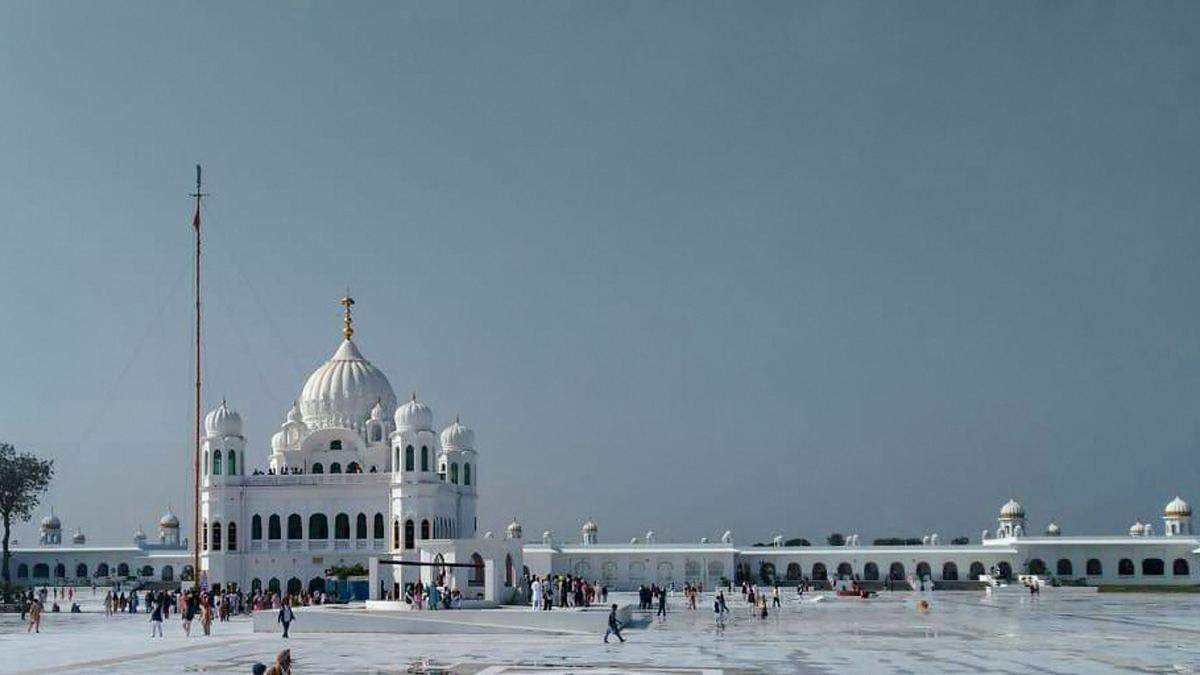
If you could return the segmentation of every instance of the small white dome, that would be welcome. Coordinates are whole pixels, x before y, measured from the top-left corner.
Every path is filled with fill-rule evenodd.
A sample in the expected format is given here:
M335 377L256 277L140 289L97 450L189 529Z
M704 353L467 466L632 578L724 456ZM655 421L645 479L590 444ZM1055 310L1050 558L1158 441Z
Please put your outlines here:
M486 539L493 539L494 535L492 531L486 531L483 538Z
M552 536L552 532L549 530L547 530L542 533L542 540L543 544L551 544L553 540Z
M709 544L710 542L709 538L707 537L701 537L699 541L700 544Z
M72 538L72 542L77 545L81 545L86 543L86 537L82 531L78 527L75 533Z
M302 414L300 410L298 402L294 402L293 406L288 412L286 416L286 423L303 424L302 419Z
M179 528L180 524L179 518L170 509L159 519L159 527L164 529L173 528Z
M646 532L644 539L645 539L646 543L650 544L654 543L655 539L655 534L653 530L651 530Z
M639 539L637 537L633 537L630 541L630 544L634 544L635 545L640 543Z
M403 431L414 430L433 430L433 417L431 409L428 405L418 400L414 391L409 401L397 408L394 416L394 420L397 430Z
M238 413L228 406L224 400L217 408L209 412L205 418L205 428L207 435L220 437L231 436L240 436L242 431L242 418Z
M375 405L372 408L370 414L370 421L381 421L384 416L383 407L381 401L377 401Z
M1133 536L1140 536L1144 534L1145 530L1145 525L1139 520L1132 525L1129 529L1129 534Z
M272 452L282 452L286 447L286 436L284 431L279 431L272 436L271 443Z
M1000 519L1021 519L1025 517L1025 510L1015 499L1011 499L1006 503L1004 504L1000 511Z
M43 518L40 522L40 528L44 530L61 530L61 521L52 511L51 514Z
M138 529L134 532L134 542L141 542L146 540L147 536L143 528L139 525Z
M522 539L523 530L522 526L515 517L506 527L506 534L509 539Z
M1180 497L1176 496L1172 501L1168 503L1164 509L1164 516L1171 517L1188 517L1192 515L1190 505Z
M1047 526L1044 533L1048 536L1061 536L1061 531L1060 527L1057 523L1052 521Z
M475 437L473 431L464 425L456 418L455 422L443 430L441 434L441 442L443 449L473 450Z
M727 530L723 534L721 538L722 543L727 544L731 544L733 541L733 535L731 531Z

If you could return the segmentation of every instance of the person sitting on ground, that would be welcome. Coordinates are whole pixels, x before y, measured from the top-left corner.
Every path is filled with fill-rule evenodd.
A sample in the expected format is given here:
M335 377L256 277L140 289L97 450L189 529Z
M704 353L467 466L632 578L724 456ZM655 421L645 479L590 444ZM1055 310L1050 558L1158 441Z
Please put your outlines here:
M265 670L265 675L291 675L292 671L291 666L291 660L290 649L284 649L277 654L275 664Z

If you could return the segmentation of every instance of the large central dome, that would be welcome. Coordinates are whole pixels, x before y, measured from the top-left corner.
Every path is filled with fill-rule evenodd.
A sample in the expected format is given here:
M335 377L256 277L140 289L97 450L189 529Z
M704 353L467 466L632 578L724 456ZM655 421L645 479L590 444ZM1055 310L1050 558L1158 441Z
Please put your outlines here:
M389 381L381 371L364 358L352 340L347 337L332 358L311 374L303 388L299 401L304 423L311 429L334 427L357 428L366 421L377 402L381 404L386 419L392 416L396 407L396 399Z

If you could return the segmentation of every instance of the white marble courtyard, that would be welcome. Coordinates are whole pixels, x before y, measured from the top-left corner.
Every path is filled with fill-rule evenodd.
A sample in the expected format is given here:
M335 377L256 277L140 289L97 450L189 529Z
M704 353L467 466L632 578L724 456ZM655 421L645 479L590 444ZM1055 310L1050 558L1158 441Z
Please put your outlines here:
M724 635L715 634L710 611L675 608L667 620L628 631L628 644L604 645L600 639L603 615L598 613L594 635L571 630L542 634L483 635L299 634L286 642L297 661L295 673L405 673L413 662L427 658L458 673L609 672L717 672L808 673L831 672L975 672L1008 673L1200 672L1200 596L1189 594L1079 594L1047 592L1035 600L1018 594L992 599L980 593L934 593L928 613L917 612L912 593L898 593L870 601L834 600L798 603L792 598L765 622L751 619L740 601ZM45 614L42 635L27 635L14 614L0 615L0 673L114 672L119 673L248 673L254 660L268 661L285 642L276 634L254 633L248 618L214 625L214 636L185 638L175 618L167 623L165 639L151 640L146 615L105 618L94 601L85 596L84 615ZM297 623L317 620L313 613L357 609L301 609ZM520 622L520 616L497 617L496 622ZM451 611L437 617L453 621Z

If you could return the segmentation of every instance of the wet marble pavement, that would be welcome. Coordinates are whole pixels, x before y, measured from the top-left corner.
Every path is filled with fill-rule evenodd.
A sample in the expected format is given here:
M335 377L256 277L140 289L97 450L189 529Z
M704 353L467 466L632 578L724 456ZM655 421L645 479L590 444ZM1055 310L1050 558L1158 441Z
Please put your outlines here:
M864 672L927 673L1200 673L1200 594L1084 594L1047 592L1035 599L1019 594L993 598L980 593L934 593L929 611L918 610L914 593L897 593L870 600L790 598L764 621L754 619L739 601L725 631L717 631L710 610L683 610L677 602L665 621L651 620L643 628L627 630L627 644L602 644L602 614L595 635L470 635L306 634L285 641L277 634L252 633L248 619L215 624L212 637L184 637L175 617L166 623L164 639L151 639L146 615L104 617L90 598L84 602L85 614L46 614L41 635L27 634L15 615L0 615L0 673L116 672L121 673L248 673L254 661L270 662L275 652L286 645L294 651L296 673L407 673L412 664L422 661L461 675L509 675L562 672L703 674Z

